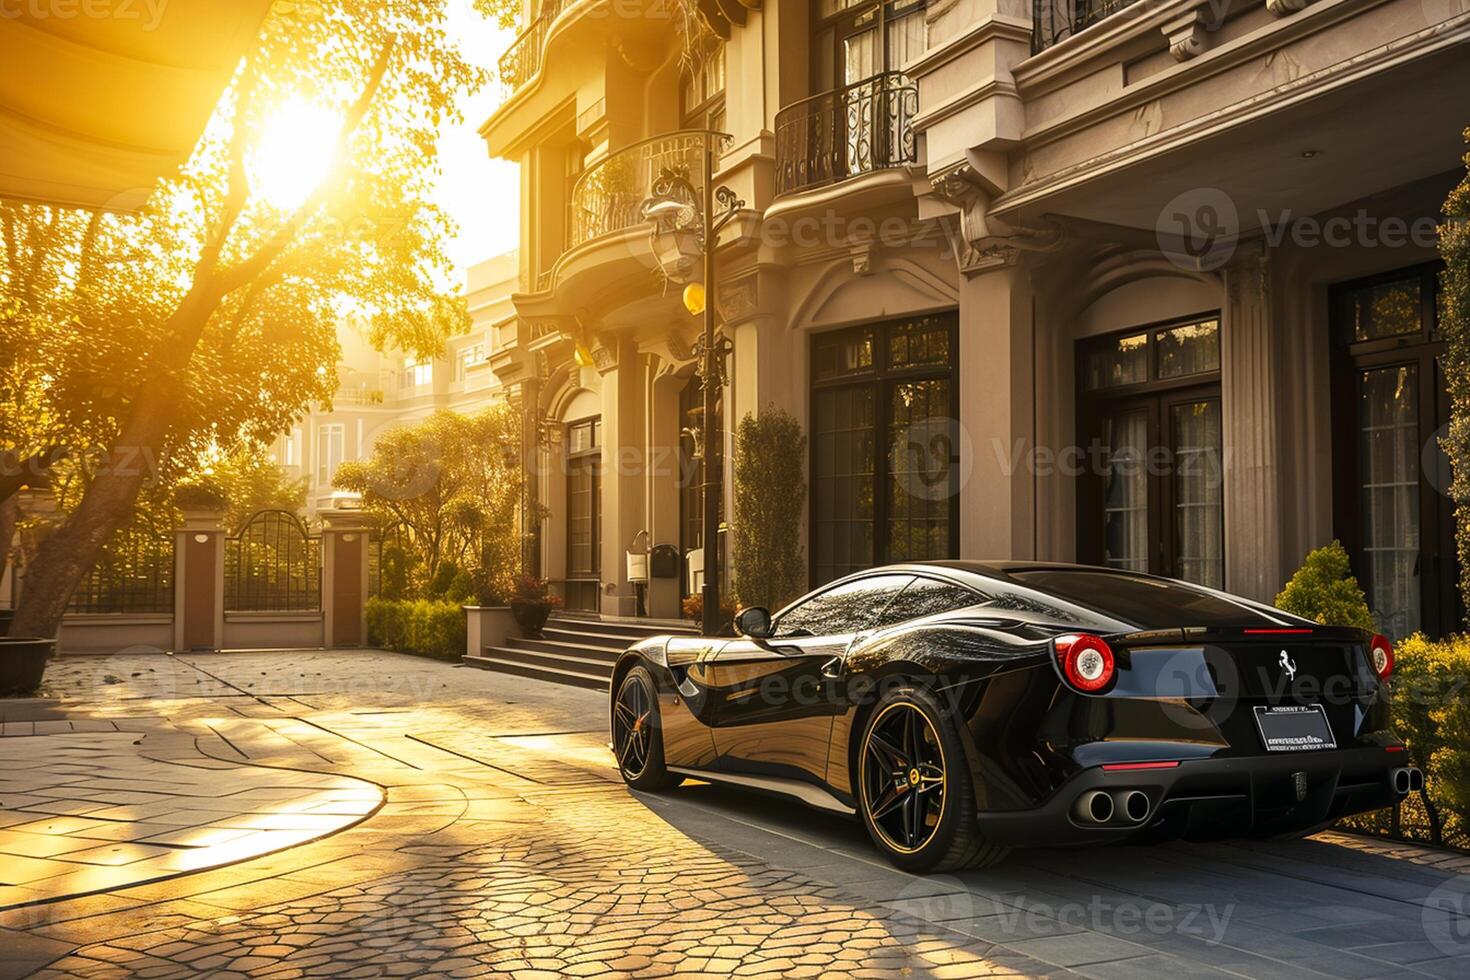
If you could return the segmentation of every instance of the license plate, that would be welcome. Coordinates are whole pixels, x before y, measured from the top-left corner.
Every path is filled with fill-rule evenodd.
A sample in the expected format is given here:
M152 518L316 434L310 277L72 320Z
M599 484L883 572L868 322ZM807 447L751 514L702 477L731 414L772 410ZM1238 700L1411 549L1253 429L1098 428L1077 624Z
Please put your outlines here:
M1279 706L1258 706L1254 708L1256 724L1266 750L1272 752L1311 751L1337 748L1324 709L1319 705L1302 706L1283 705Z

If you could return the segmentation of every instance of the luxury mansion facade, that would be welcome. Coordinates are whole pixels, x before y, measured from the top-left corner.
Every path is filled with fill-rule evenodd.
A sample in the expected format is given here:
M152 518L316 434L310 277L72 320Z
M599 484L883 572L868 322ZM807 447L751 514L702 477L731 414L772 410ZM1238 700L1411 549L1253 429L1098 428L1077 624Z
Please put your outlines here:
M644 213L659 176L680 173L701 189L706 153L741 207L718 239L717 310L730 345L717 459L730 460L729 428L746 414L778 407L798 418L808 437L805 545L811 584L882 562L951 557L1079 560L1161 573L1269 600L1310 548L1341 538L1387 631L1444 631L1459 623L1448 498L1434 437L1447 418L1437 363L1435 223L1443 200L1464 171L1462 131L1470 124L1470 4L1465 0L1036 0L699 0L709 37L690 41L670 0L533 0L500 70L507 98L480 129L491 154L520 163L522 239L513 314L486 355L505 395L524 408L537 496L545 512L528 556L576 608L629 616L638 609L626 553L666 544L682 555L678 576L650 582L647 614L673 617L704 564L696 459L704 429L694 351L701 323L684 310Z

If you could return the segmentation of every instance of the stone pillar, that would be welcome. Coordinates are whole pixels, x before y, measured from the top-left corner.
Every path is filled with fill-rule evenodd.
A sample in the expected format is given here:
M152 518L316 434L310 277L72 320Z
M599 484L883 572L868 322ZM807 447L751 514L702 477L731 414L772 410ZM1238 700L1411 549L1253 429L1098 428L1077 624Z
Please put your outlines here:
M323 568L322 577L323 646L327 648L363 647L368 644L365 610L369 584L368 567L369 521L359 510L327 510L319 513L324 522L321 538Z
M1279 536L1281 500L1276 376L1278 365L1272 307L1271 254L1265 244L1255 240L1241 245L1224 271L1226 301L1221 328L1221 373L1223 425L1226 587L1230 592L1270 603L1283 584Z
M971 559L1034 558L1035 484L1031 452L1034 447L1032 299L1026 274L1012 263L964 277L960 287L959 348L961 508L960 557Z
M687 423L679 412L680 395L688 378L665 373L655 379L649 394L647 425L652 452L646 485L647 501L647 526L650 532L649 548L660 545L679 547L681 507L679 480L681 473L681 430ZM681 569L676 578L651 578L648 587L648 615L658 618L680 618L680 603L685 593Z
M224 513L219 510L186 510L182 525L175 533L175 570L174 651L219 650L223 647L224 607L225 531L222 525Z
M636 612L636 594L627 577L626 553L639 531L644 529L644 472L648 452L643 414L650 382L648 360L630 341L595 347L592 354L601 378L602 408L602 455L601 612L610 615L633 616Z

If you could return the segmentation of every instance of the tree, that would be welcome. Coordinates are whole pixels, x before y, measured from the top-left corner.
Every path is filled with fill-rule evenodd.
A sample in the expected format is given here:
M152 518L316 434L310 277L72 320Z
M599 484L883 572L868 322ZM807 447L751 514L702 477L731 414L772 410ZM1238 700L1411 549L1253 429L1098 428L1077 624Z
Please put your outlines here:
M733 588L741 604L778 608L802 592L804 566L799 530L807 493L803 463L807 441L798 422L785 411L769 408L757 415L746 414L737 427L735 444L732 555Z
M1451 420L1442 445L1451 463L1453 476L1450 494L1455 503L1457 549L1461 573L1461 593L1470 603L1470 153L1465 158L1467 175L1447 198L1443 210L1446 220L1440 227L1439 250L1445 265L1441 278L1439 326L1448 346L1442 360L1446 388L1451 401ZM1470 144L1470 128L1463 136Z
M1363 591L1351 571L1349 555L1340 542L1335 541L1308 554L1301 569L1294 574L1276 600L1276 606L1283 610L1325 625L1353 626L1370 630L1376 627Z
M0 201L0 450L28 459L59 445L86 459L84 491L65 520L38 550L11 629L34 635L54 635L72 590L116 530L126 524L144 487L196 469L210 454L282 432L310 401L330 399L336 355L335 322L349 311L369 317L375 342L427 357L438 352L446 336L469 325L464 303L440 293L450 267L441 245L452 225L429 200L438 130L459 119L455 97L484 81L451 44L443 28L447 0L340 0L332 5L277 4L232 80L190 161L154 190L143 213L130 217ZM316 104L336 125L332 171L297 203L277 200L258 177L256 148L286 105Z
M263 447L247 443L208 466L206 473L222 493L226 502L225 527L236 531L254 514L263 510L283 510L299 515L305 511L307 482L304 478L288 479L282 469Z
M344 463L336 470L335 486L360 494L363 508L385 526L401 526L415 554L394 559L394 573L414 580L394 583L402 593L425 593L445 568L475 570L488 583L507 593L519 563L518 507L523 477L519 453L520 419L514 409L500 405L469 416L441 410L420 423L392 428L380 436L367 460Z

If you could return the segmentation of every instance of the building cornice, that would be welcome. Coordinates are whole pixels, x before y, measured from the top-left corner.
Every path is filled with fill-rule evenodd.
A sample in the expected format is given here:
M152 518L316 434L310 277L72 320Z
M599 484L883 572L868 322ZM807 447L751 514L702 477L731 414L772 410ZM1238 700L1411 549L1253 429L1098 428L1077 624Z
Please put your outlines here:
M1379 47L1306 74L1217 111L1082 161L996 198L991 212L1004 215L1130 166L1195 143L1207 137L1281 111L1287 107L1318 98L1386 70L1470 41L1470 11L1406 37L1397 38ZM1107 106L1107 117L1127 110L1118 99ZM1154 90L1150 96L1139 96L1140 100L1157 99L1165 92ZM1192 71L1200 59L1174 70ZM1029 148L1037 145L1029 136L1025 144ZM1297 16L1307 16L1314 7ZM1188 84L1199 79L1191 75Z

